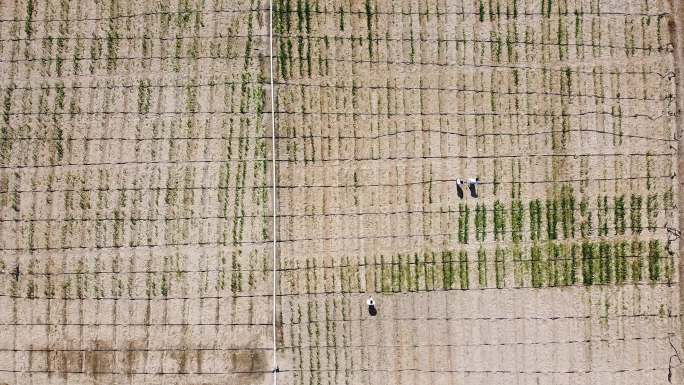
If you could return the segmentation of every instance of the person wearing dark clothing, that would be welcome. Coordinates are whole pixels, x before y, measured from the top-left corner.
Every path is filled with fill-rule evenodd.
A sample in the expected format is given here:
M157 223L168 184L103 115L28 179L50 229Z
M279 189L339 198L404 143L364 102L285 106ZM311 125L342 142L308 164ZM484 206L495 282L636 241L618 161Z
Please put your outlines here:
M368 297L370 298L367 301L368 309L369 313L371 316L375 316L377 314L377 310L375 306L375 302L372 297Z

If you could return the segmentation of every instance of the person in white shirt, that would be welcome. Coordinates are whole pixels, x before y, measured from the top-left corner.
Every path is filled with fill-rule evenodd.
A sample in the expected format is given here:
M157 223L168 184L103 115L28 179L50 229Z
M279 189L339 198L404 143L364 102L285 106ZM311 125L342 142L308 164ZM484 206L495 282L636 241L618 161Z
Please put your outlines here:
M469 178L465 180L458 178L457 177L456 181L457 187L457 191L460 198L464 197L463 196L463 192L461 188L462 185L467 184L469 188L471 195L474 199L478 197L476 186L481 182L479 182L479 178Z
M369 297L367 301L368 309L369 313L371 316L375 316L377 314L377 310L375 307L375 302L373 298L374 297Z

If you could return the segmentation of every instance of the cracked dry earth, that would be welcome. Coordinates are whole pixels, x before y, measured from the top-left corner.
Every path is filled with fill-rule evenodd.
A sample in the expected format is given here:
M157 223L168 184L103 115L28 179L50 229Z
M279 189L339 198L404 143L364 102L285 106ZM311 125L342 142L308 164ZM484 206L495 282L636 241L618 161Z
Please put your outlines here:
M48 0L3 0L0 9L0 384L272 384L273 159L276 163L277 209L276 340L279 384L675 384L684 382L680 281L678 149L682 99L682 2L669 0L275 0L273 16L277 139L272 146L268 2L263 0ZM459 195L455 179L480 177L479 196ZM379 314L370 317L365 304L372 294Z

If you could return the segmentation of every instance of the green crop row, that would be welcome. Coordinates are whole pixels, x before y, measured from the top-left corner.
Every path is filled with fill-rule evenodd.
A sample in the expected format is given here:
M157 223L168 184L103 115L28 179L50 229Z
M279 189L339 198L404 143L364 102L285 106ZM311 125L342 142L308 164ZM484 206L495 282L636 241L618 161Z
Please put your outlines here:
M348 257L343 265L317 266L314 259L307 263L305 272L296 270L285 273L297 276L306 275L307 293L314 293L318 290L332 291L339 290L343 293L352 293L366 291L388 293L445 290L466 290L472 288L535 287L535 288L578 285L587 286L601 284L655 283L672 281L675 267L673 258L664 254L661 241L621 240L617 241L552 242L532 245L524 249L514 246L510 248L498 247L491 252L481 247L471 259L466 250L390 255L366 257L358 264L354 264ZM324 282L321 288L318 282L322 277Z
M473 288L584 286L612 284L651 283L672 283L676 269L674 258L666 252L660 240L635 240L536 243L523 249L515 245L508 248L498 247L493 250L479 249L472 258L466 250L387 255L364 257L362 262L355 258L343 258L340 264L322 264L315 259L307 259L304 265L293 265L281 272L282 287L288 292L318 293L322 291L347 293L370 292L390 293L445 290L465 290ZM52 281L38 281L27 279L13 282L15 291L32 298L47 296L58 298L97 298L106 297L123 298L127 296L172 297L174 282L186 279L178 256L169 256L164 258L163 272L155 272L149 260L148 265L149 273L145 274L144 293L135 284L135 280L124 271L111 277L111 284L104 284L105 275L89 272L83 261L79 262L76 273L68 276L60 285ZM242 263L245 259L238 250L232 254L229 262L225 256L219 256L218 269L215 273L199 272L201 290L206 293L210 290L238 292L255 290L257 278L267 279L269 270L265 259L261 270L257 265L257 251L250 253L248 267ZM97 270L107 270L99 258L93 267ZM119 259L114 260L111 269L118 272L121 268Z
M581 238L586 239L594 236L605 237L611 235L640 234L643 229L642 220L645 214L648 227L652 232L656 231L661 212L673 210L674 204L672 191L668 190L660 195L652 194L646 197L646 210L644 210L642 196L633 194L628 198L623 195L612 197L600 196L593 202L583 198L577 206L572 189L568 187L562 189L557 199L534 199L525 204L519 200L512 200L507 207L501 201L495 201L493 205L488 207L483 203L476 203L474 209L474 219L469 218L471 208L468 204L460 203L457 212L457 222L458 242L464 244L469 242L469 227L472 219L475 227L475 240L481 242L489 240L518 242L528 239L534 241Z

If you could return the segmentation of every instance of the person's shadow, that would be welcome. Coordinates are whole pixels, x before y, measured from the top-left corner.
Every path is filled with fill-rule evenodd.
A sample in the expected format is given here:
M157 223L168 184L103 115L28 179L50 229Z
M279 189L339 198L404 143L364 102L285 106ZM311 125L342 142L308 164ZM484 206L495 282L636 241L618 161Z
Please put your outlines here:
M457 192L457 194L460 199L463 199L464 195L464 194L463 190L459 184L456 184Z
M473 198L477 198L478 197L476 189L476 184L474 183L470 183L469 185L470 193Z
M369 314L372 316L376 316L377 314L377 310L375 306L376 305L369 305L368 308Z

